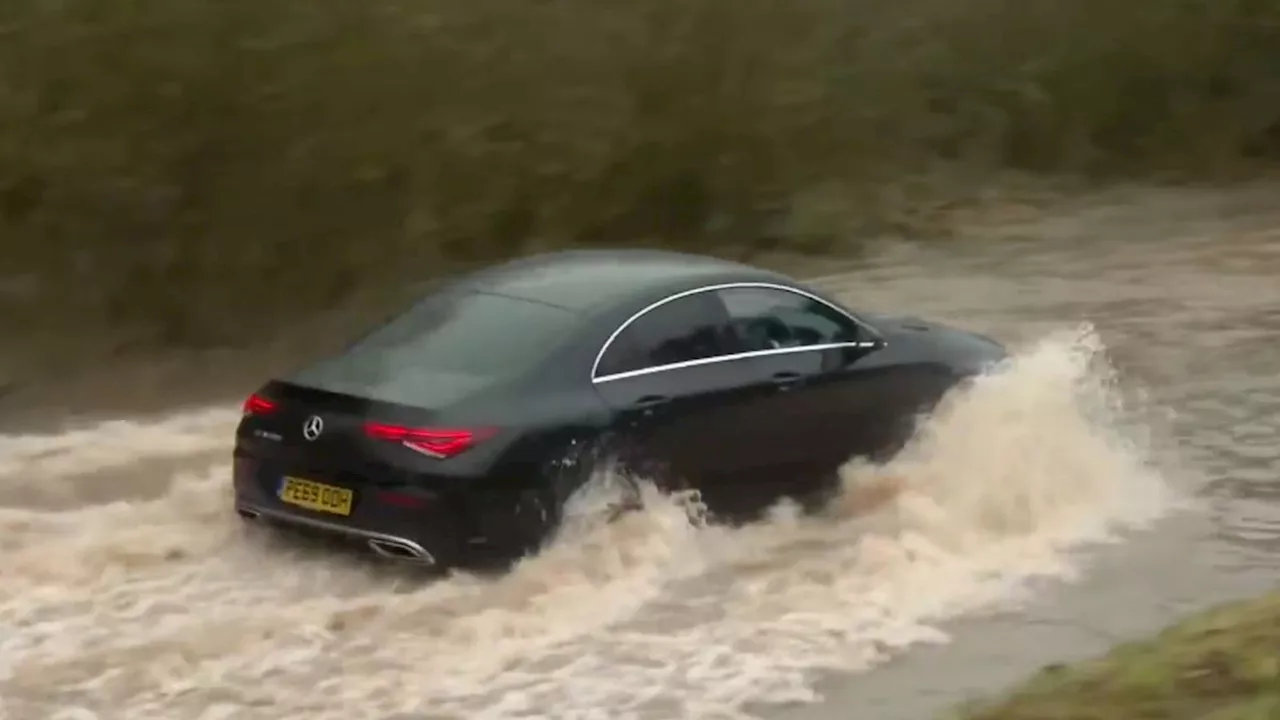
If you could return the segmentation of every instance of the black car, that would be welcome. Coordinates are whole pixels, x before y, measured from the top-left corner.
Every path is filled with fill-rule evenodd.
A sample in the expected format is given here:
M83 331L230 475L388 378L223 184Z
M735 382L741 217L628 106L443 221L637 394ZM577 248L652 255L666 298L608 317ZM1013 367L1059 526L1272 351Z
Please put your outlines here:
M518 260L453 279L338 353L289 376L270 380L246 400L234 450L235 507L241 516L353 540L385 556L444 568L465 564L478 552L518 557L536 549L557 526L565 500L587 480L595 463L606 457L623 472L645 475L661 486L697 489L712 515L746 519L784 497L818 498L833 487L839 466L854 456L883 457L896 451L946 391L1006 357L1003 348L989 338L922 321L856 312L782 274L719 259L664 251L562 251Z

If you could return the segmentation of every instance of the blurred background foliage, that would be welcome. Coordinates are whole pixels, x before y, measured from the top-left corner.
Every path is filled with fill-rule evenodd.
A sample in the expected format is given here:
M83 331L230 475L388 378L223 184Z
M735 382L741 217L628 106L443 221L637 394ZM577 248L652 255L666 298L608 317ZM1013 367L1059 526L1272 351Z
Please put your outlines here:
M1254 171L1280 156L1280 2L1271 0L616 0L6 0L0 4L0 316L13 343L111 329L123 347L234 345L351 298L497 257L553 247L648 244L748 254L760 246L837 251L858 234L911 225L915 203L969 189L1007 171L1046 177L1216 179Z

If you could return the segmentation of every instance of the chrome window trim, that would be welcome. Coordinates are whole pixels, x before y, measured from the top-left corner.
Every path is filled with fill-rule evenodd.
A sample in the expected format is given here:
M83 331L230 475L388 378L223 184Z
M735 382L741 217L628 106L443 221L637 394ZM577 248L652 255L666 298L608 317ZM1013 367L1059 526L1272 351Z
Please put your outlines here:
M734 360L778 354L835 349L845 347L870 348L883 343L882 335L873 326L859 319L846 310L814 294L801 289L775 283L747 281L710 285L682 291L653 302L635 313L622 323L610 335L597 353L591 371L592 383L599 383L645 375L652 373ZM668 303L697 294L732 289L749 289L753 288L777 290L802 296L831 308L857 326L867 330L877 341L850 342L752 351L667 364L601 376L597 375L600 362L617 337L638 319L651 311Z
M667 364L607 375L593 378L593 383L598 384L668 371L737 360L768 356L844 348L871 348L876 346L877 342L862 342L830 343L816 345L751 351Z

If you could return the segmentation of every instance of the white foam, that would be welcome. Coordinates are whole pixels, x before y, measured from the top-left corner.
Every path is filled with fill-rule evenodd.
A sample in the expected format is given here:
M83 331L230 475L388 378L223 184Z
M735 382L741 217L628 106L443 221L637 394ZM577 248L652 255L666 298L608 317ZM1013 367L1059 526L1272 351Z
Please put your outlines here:
M32 481L100 470L107 467L129 464L146 459L182 456L226 447L229 433L240 419L240 411L224 408L213 408L177 414L149 421L113 420L51 434L0 435L0 485L26 480Z

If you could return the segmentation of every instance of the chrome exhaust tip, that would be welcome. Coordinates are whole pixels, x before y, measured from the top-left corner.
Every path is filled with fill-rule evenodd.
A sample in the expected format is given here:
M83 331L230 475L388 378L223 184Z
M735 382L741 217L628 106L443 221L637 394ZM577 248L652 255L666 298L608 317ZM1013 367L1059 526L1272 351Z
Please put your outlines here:
M414 543L388 538L377 538L367 540L368 547L374 552L383 558L405 562L412 562L416 564L435 565L435 559L421 547Z

